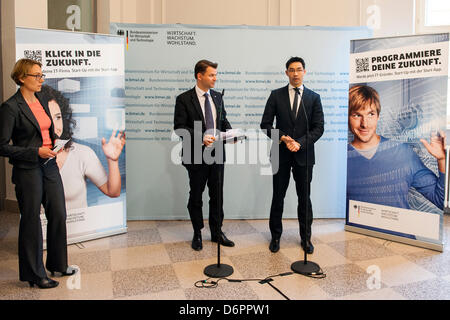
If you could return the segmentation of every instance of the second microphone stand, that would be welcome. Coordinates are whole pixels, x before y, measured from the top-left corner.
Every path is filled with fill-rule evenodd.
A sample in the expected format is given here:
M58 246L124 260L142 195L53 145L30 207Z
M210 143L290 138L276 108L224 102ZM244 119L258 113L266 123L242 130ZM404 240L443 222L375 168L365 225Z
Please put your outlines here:
M230 276L234 272L233 268L229 265L221 263L220 258L220 244L221 240L220 233L221 227L219 224L217 228L216 232L218 232L217 247L217 264L212 264L204 268L204 273L205 275L212 278L222 278ZM222 174L222 169L218 169L218 179L217 184L218 192L217 203L218 201L217 207L220 213L222 210L222 195L223 191L222 182L223 179ZM221 94L222 98L222 101L218 119L219 119L218 127L221 128L222 126L222 117L223 101L224 89ZM222 160L224 160L224 152L223 154ZM224 166L224 161L222 161L222 165ZM218 219L218 224L220 223L220 219Z
M291 266L291 270L297 273L304 275L313 275L317 274L321 272L321 268L317 263L307 260L307 251L306 249L307 243L304 243L304 260L295 262ZM302 108L304 112L306 124L306 141L305 145L306 161L306 181L305 200L306 219L308 224L312 217L309 212L309 188L310 184L309 179L308 156L308 151L309 147L308 143L309 127L309 123L307 115L303 101L303 92L301 99Z

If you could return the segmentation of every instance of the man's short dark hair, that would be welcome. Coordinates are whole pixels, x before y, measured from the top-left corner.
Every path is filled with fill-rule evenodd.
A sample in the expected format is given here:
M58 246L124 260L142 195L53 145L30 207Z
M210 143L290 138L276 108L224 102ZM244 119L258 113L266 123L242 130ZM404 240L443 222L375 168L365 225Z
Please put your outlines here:
M197 74L199 73L204 74L206 71L208 67L213 67L211 68L217 69L218 63L214 63L210 61L206 60L201 60L197 62L194 69L194 76L196 80L197 78Z
M286 70L288 70L290 65L291 64L295 62L300 62L302 65L304 70L305 68L305 63L303 59L299 57L291 57L286 63Z

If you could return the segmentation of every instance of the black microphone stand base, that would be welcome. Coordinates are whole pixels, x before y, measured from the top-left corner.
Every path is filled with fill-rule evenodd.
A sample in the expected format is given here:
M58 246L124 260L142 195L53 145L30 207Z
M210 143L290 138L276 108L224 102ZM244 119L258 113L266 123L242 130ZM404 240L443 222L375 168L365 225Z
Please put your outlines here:
M226 264L214 264L207 266L204 270L204 274L209 277L214 278L224 278L230 276L234 271L232 267Z
M319 273L321 269L319 265L313 262L309 261L296 261L298 262L294 262L291 266L291 270L297 273L304 275L313 275Z

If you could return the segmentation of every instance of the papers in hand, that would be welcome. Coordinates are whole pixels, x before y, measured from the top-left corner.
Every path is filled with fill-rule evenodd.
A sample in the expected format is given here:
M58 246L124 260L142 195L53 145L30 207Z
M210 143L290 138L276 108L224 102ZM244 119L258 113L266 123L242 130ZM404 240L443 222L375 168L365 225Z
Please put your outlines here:
M220 140L222 140L226 143L237 142L235 141L243 140L247 138L245 134L242 129L231 129L225 132L220 132Z
M55 145L53 149L51 149L55 152L57 152L59 151L63 148L70 139L65 140L61 139L57 139L56 141L55 139ZM51 159L53 159L53 156L52 158L48 158L44 163L45 165Z
M57 152L63 148L70 139L65 140L61 139L57 139L56 141L55 139L55 145L53 149L51 149L55 152Z

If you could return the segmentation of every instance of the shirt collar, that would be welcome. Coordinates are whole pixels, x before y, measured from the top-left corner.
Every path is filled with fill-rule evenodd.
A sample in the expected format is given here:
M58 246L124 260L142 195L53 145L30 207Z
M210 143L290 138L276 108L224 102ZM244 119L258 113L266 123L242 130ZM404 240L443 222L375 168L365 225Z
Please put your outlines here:
M196 85L195 88L196 92L199 97L202 96L204 96L205 93L208 93L210 96L210 90L209 90L206 92L201 89Z
M303 83L300 87L298 87L301 93L303 92L304 87ZM294 89L294 85L293 87L289 82L289 90L293 90Z

